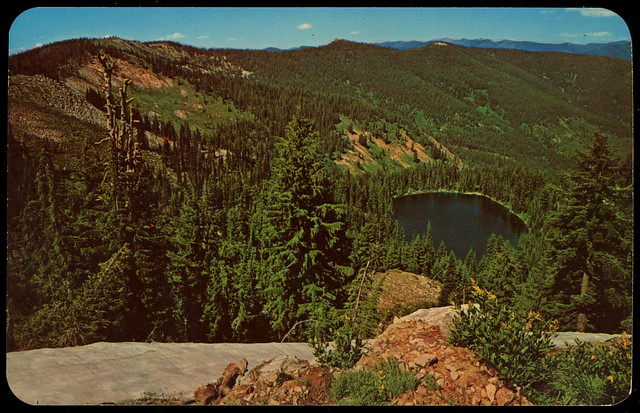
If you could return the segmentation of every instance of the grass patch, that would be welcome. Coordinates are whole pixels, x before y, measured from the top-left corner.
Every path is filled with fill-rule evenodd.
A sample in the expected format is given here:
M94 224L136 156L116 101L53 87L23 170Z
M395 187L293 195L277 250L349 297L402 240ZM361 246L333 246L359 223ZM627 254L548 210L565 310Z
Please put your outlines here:
M330 397L340 405L384 405L394 398L409 390L415 390L419 383L418 379L409 371L401 369L396 360L391 359L379 362L370 370L348 370L337 377L330 390Z
M152 89L148 88L142 89L136 88L134 94L136 103L140 106L140 110L143 115L150 112L157 113L159 118L165 121L169 120L177 125L186 121L192 129L198 128L203 131L215 129L219 125L226 124L240 120L254 121L254 115L240 110L234 106L232 102L225 102L221 97L196 91L194 86L188 82L175 78L171 88Z

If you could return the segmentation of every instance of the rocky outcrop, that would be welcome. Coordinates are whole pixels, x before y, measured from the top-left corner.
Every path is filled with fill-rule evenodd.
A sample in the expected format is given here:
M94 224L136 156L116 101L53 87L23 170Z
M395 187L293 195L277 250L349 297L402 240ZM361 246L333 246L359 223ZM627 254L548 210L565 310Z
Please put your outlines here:
M333 378L332 370L318 365L314 362L284 356L263 362L245 374L238 374L246 364L245 359L229 364L222 376L215 383L202 386L195 391L194 398L198 404L211 405L320 405L332 404L328 393Z
M391 405L452 405L513 406L530 404L523 396L500 380L495 369L480 362L479 357L471 350L450 345L446 339L451 323L457 313L453 306L418 311L396 320L381 334L366 344L363 357L356 363L355 369L371 369L381 360L394 360L404 369L412 372L420 381L416 389L408 391L391 401ZM229 379L231 372L239 372L245 364L241 361L230 364L216 383L201 387L193 394L198 404L239 404L315 405L336 404L328 395L333 379L343 371L320 366L315 362L286 357L280 357L262 363L245 374L238 374L237 381Z
M372 368L378 360L395 359L401 367L414 373L421 381L417 388L402 395L390 403L398 405L494 405L509 406L530 404L527 400L500 380L495 369L480 362L478 356L471 350L450 345L440 326L426 323L423 319L431 319L436 323L441 323L446 330L454 315L453 308L444 307L429 312L421 311L397 320L367 346L366 352L356 365L357 369Z
M434 326L439 327L445 338L448 338L453 321L458 316L458 312L453 306L449 306L445 307L436 307L425 309L420 309L410 314L398 319L394 319L394 323L400 321L417 321Z

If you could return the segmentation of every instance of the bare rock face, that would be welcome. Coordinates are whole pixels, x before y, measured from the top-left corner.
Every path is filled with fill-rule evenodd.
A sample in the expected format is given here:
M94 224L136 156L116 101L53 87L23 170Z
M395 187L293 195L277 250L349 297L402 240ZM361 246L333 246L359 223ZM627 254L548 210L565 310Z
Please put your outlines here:
M445 338L448 338L454 319L459 316L457 310L451 306L446 307L437 307L426 309L421 309L414 312L399 319L399 321L419 321L434 326L438 326Z

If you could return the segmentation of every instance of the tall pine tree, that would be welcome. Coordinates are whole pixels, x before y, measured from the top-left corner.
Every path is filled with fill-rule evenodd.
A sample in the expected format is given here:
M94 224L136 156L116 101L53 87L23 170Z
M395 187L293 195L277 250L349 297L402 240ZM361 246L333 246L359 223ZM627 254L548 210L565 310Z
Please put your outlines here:
M323 308L339 305L344 300L345 272L348 263L349 245L342 220L342 207L333 202L331 189L320 148L320 138L311 121L301 116L300 108L286 127L285 136L277 145L278 155L272 164L272 176L266 186L264 207L255 212L261 215L264 223L259 236L265 267L261 282L265 297L264 311L269 318L274 332L281 337L298 322L321 316Z
M552 290L557 304L556 315L569 327L582 331L588 330L609 331L619 329L622 321L631 317L631 292L632 272L631 268L632 242L632 231L631 218L623 213L620 204L616 202L618 189L615 182L616 175L613 167L616 163L605 135L596 133L592 141L585 144L586 151L577 153L578 169L568 174L569 185L566 204L557 212L551 222L550 240L551 248L549 260L554 276Z

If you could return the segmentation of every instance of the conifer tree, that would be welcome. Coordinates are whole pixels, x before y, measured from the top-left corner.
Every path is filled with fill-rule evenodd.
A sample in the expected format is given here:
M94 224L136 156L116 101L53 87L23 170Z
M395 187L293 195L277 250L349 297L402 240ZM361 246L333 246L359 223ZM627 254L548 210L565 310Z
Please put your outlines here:
M422 266L421 273L428 277L432 277L432 270L434 263L435 254L431 232L431 224L429 221L427 225L427 230L424 239L424 246L423 250L424 252L424 256L422 260Z
M577 152L578 169L568 174L568 190L567 203L553 216L549 239L551 246L549 262L552 266L554 280L552 290L558 304L556 312L566 324L570 324L579 330L596 329L600 331L610 331L618 328L623 320L631 317L631 262L632 246L631 241L632 227L630 218L622 213L621 205L615 201L617 196L614 167L616 163L605 135L596 132L592 140L585 144L585 152Z
M437 250L434 256L434 260L432 268L431 275L434 279L442 282L445 280L446 274L447 269L449 261L449 254L446 247L444 241L441 241Z
M466 302L469 295L468 292L471 285L471 280L476 278L477 264L477 260L475 252L473 249L470 249L465 258L462 269L462 281L461 302Z
M170 241L166 253L168 263L166 274L171 290L172 310L172 316L178 337L184 340L195 341L202 338L200 320L203 314L202 308L206 290L207 278L205 274L205 250L207 246L205 238L205 233L202 223L202 214L189 180L183 186L183 199L177 216L173 217L167 229L168 237Z
M420 273L423 266L421 265L424 254L423 248L424 244L421 239L419 233L409 244L408 248L406 248L405 255L403 259L403 265L406 271L414 273Z
M449 306L452 301L460 302L462 295L463 287L462 283L461 270L454 252L452 250L448 256L441 258L440 264L438 265L441 269L440 273L441 273L442 286L439 298L439 306Z
M508 241L499 236L492 234L487 245L487 250L480 263L477 275L477 280L479 285L495 294L502 303L511 304L518 291L519 286L524 280L524 269L517 256L515 250Z
M334 203L322 156L319 150L320 139L310 120L303 118L299 108L286 128L285 137L277 143L278 156L274 159L271 178L266 186L264 210L258 211L264 221L260 241L266 267L261 281L266 300L264 310L271 321L271 325L276 334L283 335L297 322L308 318L321 316L322 309L340 304L344 299L345 267L348 263L349 247L342 220L343 208Z

